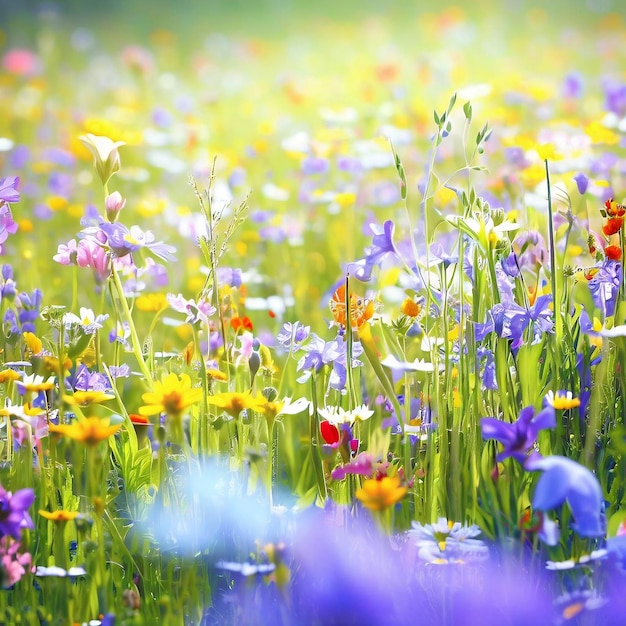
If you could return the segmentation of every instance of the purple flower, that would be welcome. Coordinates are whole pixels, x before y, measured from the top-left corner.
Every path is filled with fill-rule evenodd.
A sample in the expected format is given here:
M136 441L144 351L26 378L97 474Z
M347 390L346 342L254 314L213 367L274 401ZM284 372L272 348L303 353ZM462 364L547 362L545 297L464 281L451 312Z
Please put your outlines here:
M11 210L8 204L1 203L0 206L0 244L3 244L8 238L9 234L15 234L18 229L18 225L13 219Z
M228 285L232 287L239 288L241 287L243 280L242 270L240 268L220 267L217 270L217 278L219 286Z
M301 169L302 173L306 175L323 174L327 173L329 168L329 164L327 160L323 158L319 157L315 157L309 156L304 159L301 164Z
M495 439L503 445L503 449L496 457L498 463L509 457L515 458L520 464L525 461L528 449L536 442L539 431L548 428L553 428L557 425L554 408L550 406L546 407L536 415L534 406L526 406L520 413L518 420L513 423L507 423L495 418L484 418L480 420L483 439Z
M69 389L85 391L103 391L111 389L108 377L98 372L91 372L84 364L80 364L77 368L75 372L66 378L66 385Z
M581 195L584 195L588 188L589 180L586 175L582 173L578 173L573 179L576 183L578 191Z
M357 456L354 460L349 463L338 466L331 473L332 480L342 480L349 474L354 474L364 476L372 476L374 473L374 458L369 452L363 452Z
M122 257L132 252L145 248L149 249L152 253L166 261L174 259L175 248L160 242L156 242L154 235L151 231L144 231L138 226L134 225L129 229L124 225L117 223L102 223L99 228L107 235L107 243L116 257Z
M552 311L550 305L552 298L552 294L547 294L537 298L534 304L528 308L522 307L513 302L509 303L505 309L503 329L502 336L513 340L512 348L519 348L523 343L524 333L529 326L532 330L532 344L538 343L544 333L549 333L553 332L554 323Z
M284 348L289 351L299 350L301 348L301 344L308 339L310 332L310 326L304 326L298 321L293 323L289 322L285 322L282 329L277 336L278 343Z
M605 535L606 525L603 509L604 502L602 489L596 477L590 470L571 459L560 456L553 456L543 457L537 453L533 453L524 464L524 468L528 471L542 471L543 473L538 482L533 496L532 505L535 510L545 511L560 507L567 501L573 516L572 528L582 537L600 537Z
M365 281L370 281L372 270L374 266L381 266L386 259L390 257L398 257L399 253L393 241L395 225L393 221L387 219L382 228L376 224L371 224L370 228L374 235L372 239L372 245L365 249L365 257L364 261L365 267L359 269L355 272L355 276L360 280Z
M20 181L20 177L14 176L0 179L0 203L4 202L8 203L13 202L18 202L20 199L20 194L17 190L17 187Z
M584 78L580 72L571 72L565 76L562 87L562 93L565 98L579 99L583 95L584 89Z
M621 284L622 274L621 264L611 260L605 259L599 270L587 283L589 287L592 297L595 306L602 311L604 317L608 317L614 315L617 295Z
M0 535L4 536L9 535L19 540L21 536L21 529L25 528L34 529L34 524L27 510L33 503L35 499L35 494L34 490L30 488L18 490L15 494L8 492L0 485Z

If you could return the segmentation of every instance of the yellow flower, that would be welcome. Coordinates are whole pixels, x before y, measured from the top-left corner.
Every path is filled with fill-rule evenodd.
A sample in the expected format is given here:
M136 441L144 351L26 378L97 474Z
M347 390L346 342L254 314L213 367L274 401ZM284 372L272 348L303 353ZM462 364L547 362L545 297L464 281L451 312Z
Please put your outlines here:
M242 411L246 409L251 409L256 411L263 412L266 401L258 396L253 396L248 392L244 393L240 392L223 392L207 398L208 403L223 409L227 413L234 418L237 418Z
M160 292L156 293L145 294L138 297L135 302L135 305L138 310L145 312L158 312L167 307L168 305L166 295Z
M143 394L142 399L146 404L138 409L139 414L145 416L155 415L163 412L172 417L179 417L185 409L201 400L203 393L202 387L192 388L190 376L181 373L180 378L174 372L163 376L161 380L155 382L154 390Z
M71 405L88 406L86 405L101 403L115 398L114 394L103 391L89 390L77 390L71 395L65 395L64 398L65 402Z
M400 484L400 478L397 476L385 476L381 480L371 479L364 481L362 488L358 489L355 495L363 504L367 508L371 510L380 511L385 509L395 504L406 495L408 488Z
M547 393L545 397L546 402L555 409L560 410L565 410L578 407L580 406L581 402L579 398L573 397L572 391L557 391L556 393L550 390Z
M558 156L554 144L550 143L545 143L543 144L538 144L535 148L537 153L542 161L548 160L551 161L558 159Z
M79 515L79 513L75 511L71 511L59 510L52 512L40 509L39 514L46 519L59 523L64 522L70 521L76 519Z
M34 333L30 332L23 332L23 338L25 343L30 352L34 355L38 355L42 353L43 349L43 344L41 340Z
M21 373L15 371L11 369L5 369L0 372L0 383L5 383L9 381L17 380L21 378Z
M97 417L89 417L82 420L78 420L69 425L59 425L49 424L49 432L56 433L91 446L96 445L102 441L107 439L114 434L121 428L121 424L113 425L109 425L109 420L106 418L102 419Z

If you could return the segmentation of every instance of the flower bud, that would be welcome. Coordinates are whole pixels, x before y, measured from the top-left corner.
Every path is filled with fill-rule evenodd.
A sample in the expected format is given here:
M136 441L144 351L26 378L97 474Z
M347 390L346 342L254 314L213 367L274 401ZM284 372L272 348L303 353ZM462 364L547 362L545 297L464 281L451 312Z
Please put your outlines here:
M105 200L105 205L107 217L110 222L113 223L117 220L119 214L124 207L126 203L126 199L124 199L118 191L114 191L114 192L108 195Z

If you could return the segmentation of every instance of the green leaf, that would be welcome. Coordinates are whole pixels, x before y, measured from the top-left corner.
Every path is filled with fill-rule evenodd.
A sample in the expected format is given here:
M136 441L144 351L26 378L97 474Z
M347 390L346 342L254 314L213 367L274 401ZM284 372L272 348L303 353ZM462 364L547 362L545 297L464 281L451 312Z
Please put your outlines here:
M470 120L471 122L472 116L472 108L471 104L468 100L463 106L463 111L465 116L469 123Z

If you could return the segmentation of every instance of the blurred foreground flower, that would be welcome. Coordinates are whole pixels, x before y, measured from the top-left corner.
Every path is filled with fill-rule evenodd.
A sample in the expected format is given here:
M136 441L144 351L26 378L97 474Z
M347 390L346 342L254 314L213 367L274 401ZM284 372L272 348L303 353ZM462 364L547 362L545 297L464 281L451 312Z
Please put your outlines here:
M525 461L524 468L529 471L544 471L536 486L532 502L533 509L545 511L557 508L567 502L571 510L573 517L572 527L582 537L602 537L607 529L603 511L604 501L602 489L597 479L591 471L569 458L558 456L541 457L538 453L534 453Z

